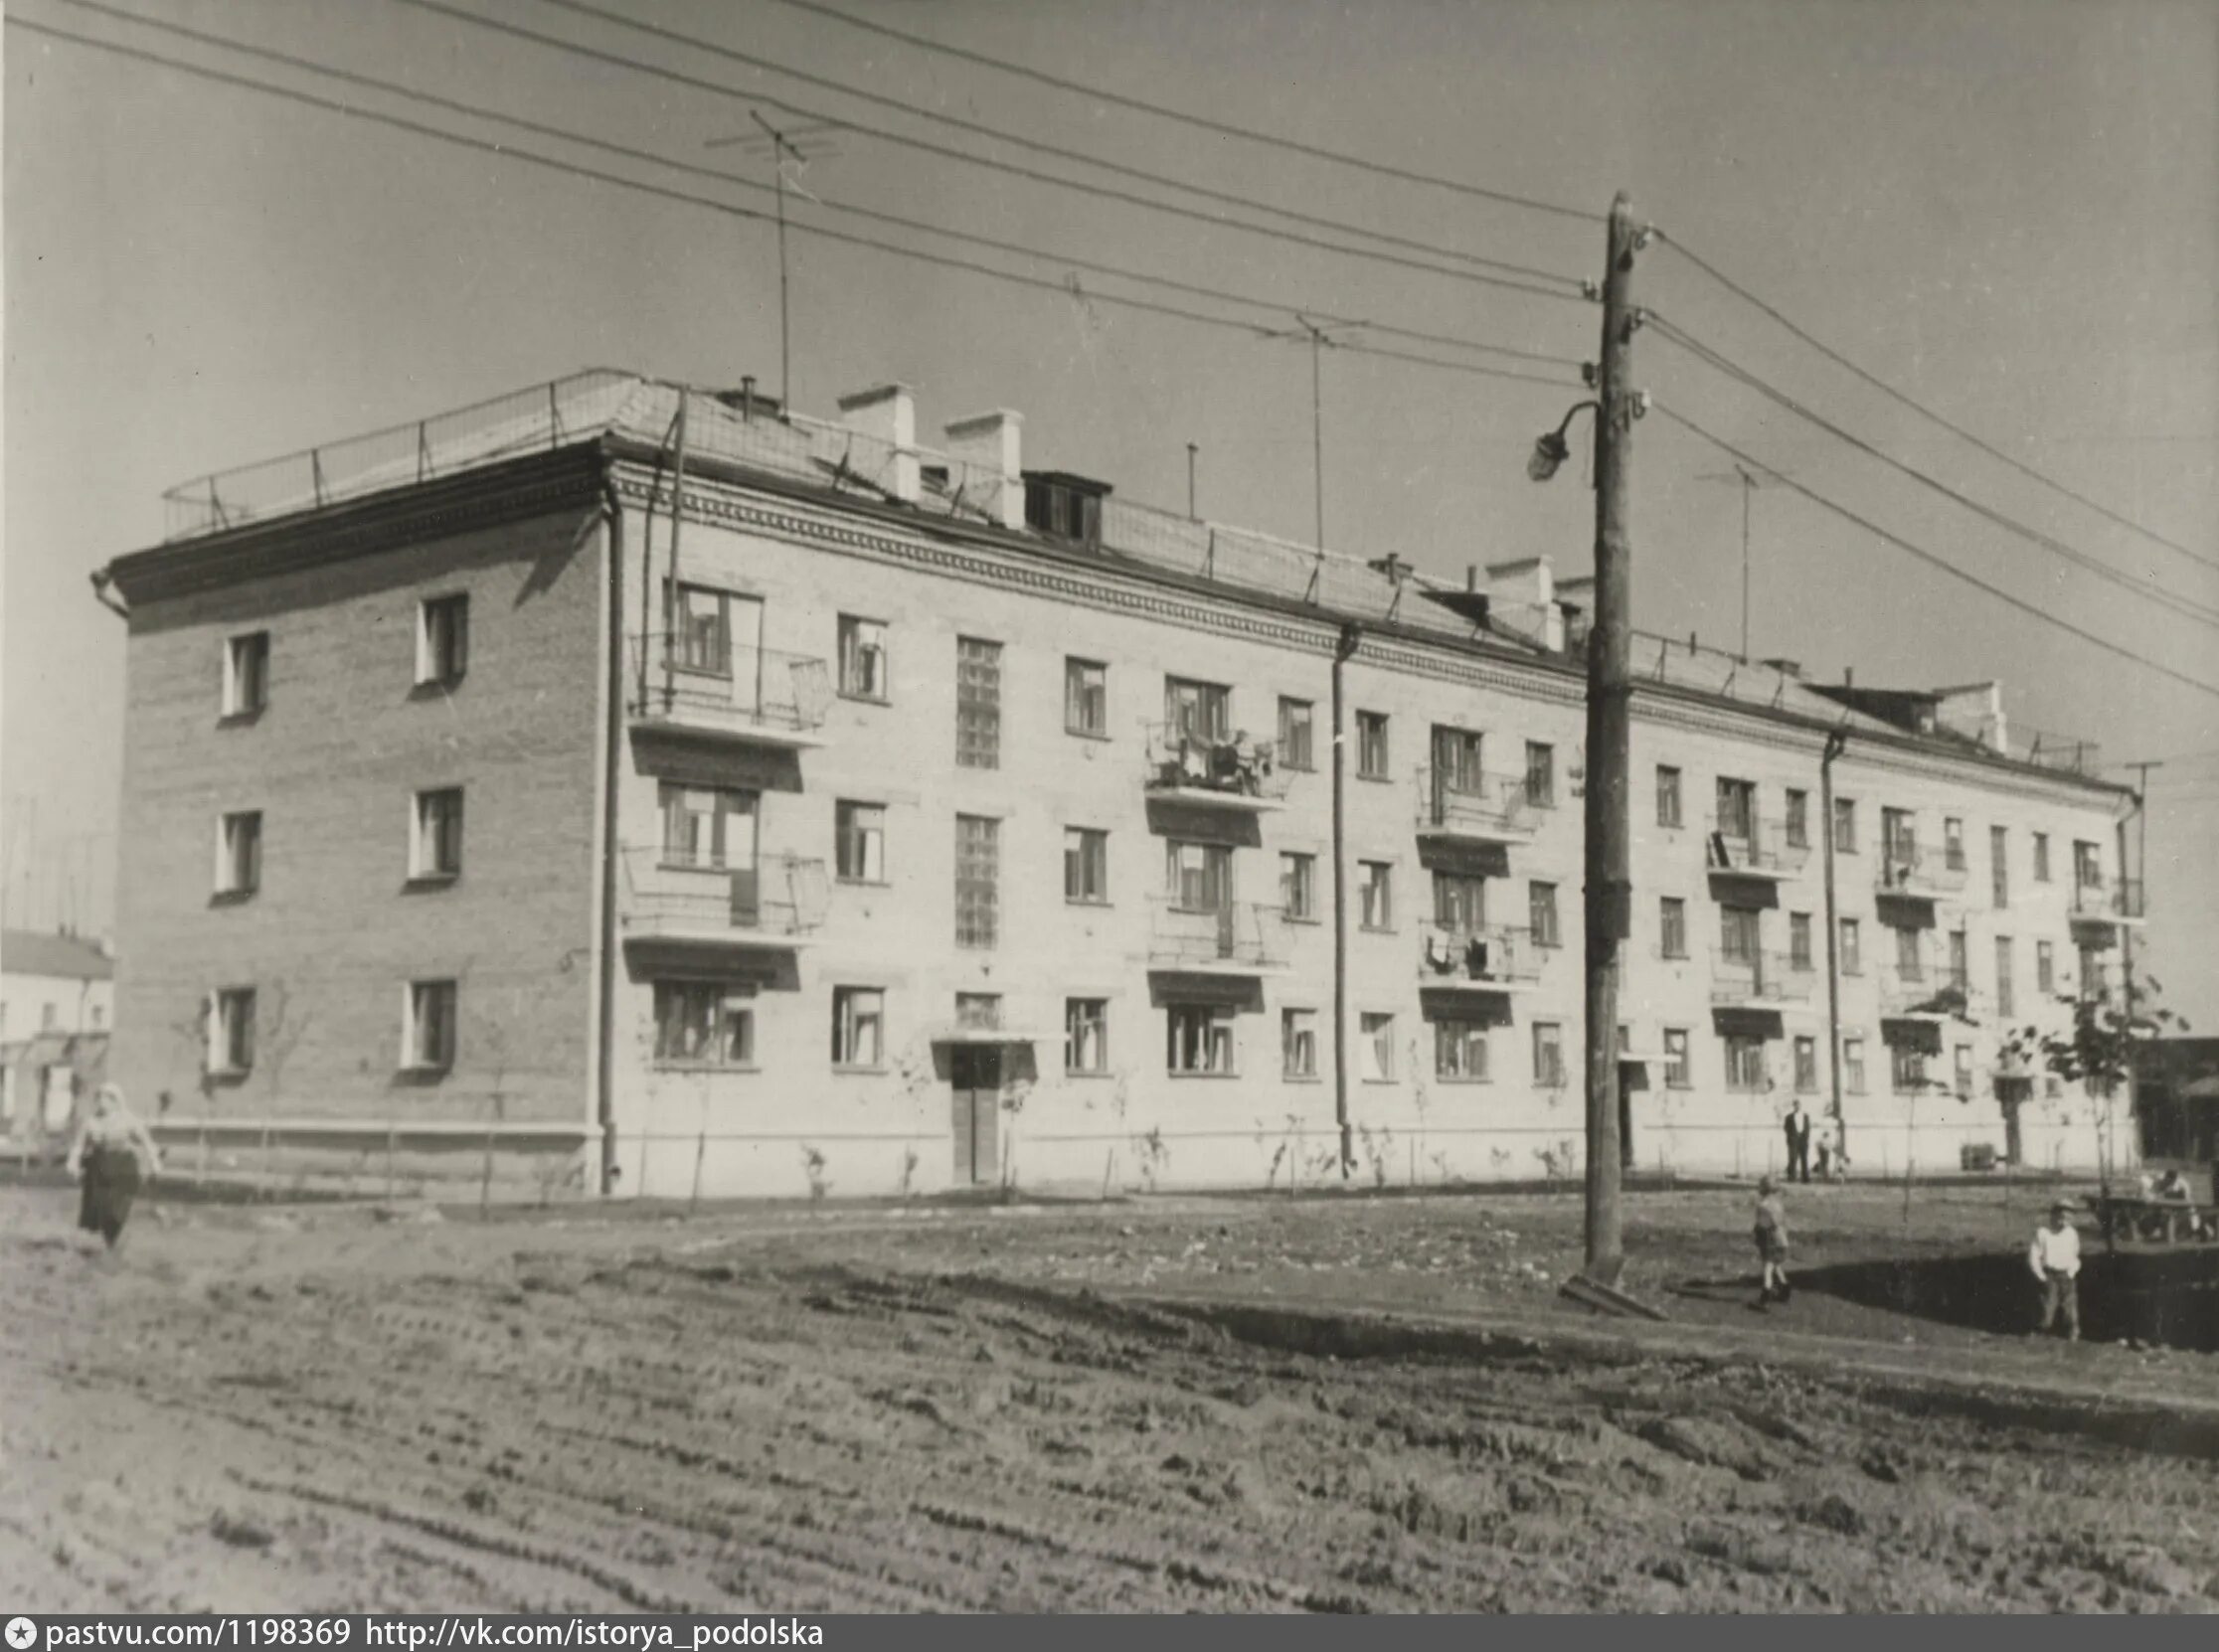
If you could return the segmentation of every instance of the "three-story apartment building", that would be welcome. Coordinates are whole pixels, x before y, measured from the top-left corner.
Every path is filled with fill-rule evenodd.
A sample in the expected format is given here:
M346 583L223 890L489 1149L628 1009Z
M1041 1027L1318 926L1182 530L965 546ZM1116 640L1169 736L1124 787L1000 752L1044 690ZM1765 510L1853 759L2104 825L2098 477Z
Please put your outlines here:
M1538 558L1495 563L1455 586L1125 503L1105 482L1022 467L1017 414L960 419L928 451L901 386L846 399L839 422L605 372L179 491L172 539L105 571L130 624L116 1075L203 1150L654 1195L917 1191L974 1183L1280 1186L1343 1173L1391 1182L1571 1173L1582 1141L1582 592ZM1622 1111L1628 1162L1643 1169L1732 1171L1772 1163L1788 1096L1841 1106L1859 1168L1955 1165L1961 1145L1985 1140L2047 1165L2095 1158L2087 1101L1999 1067L1999 1021L2040 1019L2055 991L2093 980L2140 899L2119 876L2119 789L2013 754L1994 688L1883 696L1644 637L1633 710L1635 924L1622 994Z

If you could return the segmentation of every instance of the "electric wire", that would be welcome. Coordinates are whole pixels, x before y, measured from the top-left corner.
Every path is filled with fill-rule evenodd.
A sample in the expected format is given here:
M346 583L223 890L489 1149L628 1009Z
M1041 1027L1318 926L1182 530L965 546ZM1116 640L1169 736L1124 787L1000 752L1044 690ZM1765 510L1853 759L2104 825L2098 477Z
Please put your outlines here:
M2089 631L1987 581L1785 474L1724 439L1670 406L1656 402L1652 409L1728 455L1772 477L1778 483L1923 563L2038 620L2105 651L2219 699L2219 687L2199 680Z
M62 0L71 6L228 51L419 102L475 119L494 119L527 131L714 181L761 195L775 195L774 187L743 176L463 101L244 41L153 18L95 0ZM1295 312L1285 303L1052 250L1043 249L868 208L821 200L814 204L824 210L1032 259L1065 265L1228 303L1248 305L1281 315ZM1458 335L1366 321L1362 328L1383 335L1488 353L1545 365L1579 368L1582 361ZM1325 310L1310 307L1306 313L1325 316Z
M730 84L466 10L439 0L395 1L540 46L745 103L770 104L801 118L822 121L868 137L971 166L1222 229L1232 229L1295 245L1497 289L1582 306L1591 302L1580 291L1546 286L1470 268L1454 268L1372 248L1353 247L1293 231L1239 220L970 152L841 115L773 93L744 90ZM745 56L695 37L674 35L670 38L712 55ZM831 83L844 95L880 102L899 101ZM898 105L924 118L947 118L914 105ZM778 72L815 82L822 79L782 68Z
M2050 535L1988 507L1823 417L1802 403L1730 360L1652 310L1647 321L1668 342L1850 446L2010 533L2182 617L2219 629L2219 609L2159 585L2149 584Z
M1900 391L1825 343L1658 227L1653 230L1656 237L1690 264L1731 293L1759 310L1800 341L1868 385L2011 468L2136 534L2207 567L2219 568L2219 561L2164 536L2032 467ZM792 5L801 0L781 0Z
M1387 163L1174 108L907 32L809 0L777 0L783 4L928 51L965 61L1106 103L1181 123L1222 136L1229 136L1339 164L1379 176L1445 189L1466 196L1580 222L1601 224L1606 215Z
M167 56L157 52L83 35L10 12L4 24L221 83L225 83L502 158L517 160L549 170L763 224L775 222L771 214L566 160L492 139L475 137L387 112ZM1255 336L1255 324L1142 298L1088 289L1076 293L1067 283L788 219L788 231L1038 290ZM1582 388L1576 380L1344 342L1336 347L1347 353L1473 376L1576 390Z

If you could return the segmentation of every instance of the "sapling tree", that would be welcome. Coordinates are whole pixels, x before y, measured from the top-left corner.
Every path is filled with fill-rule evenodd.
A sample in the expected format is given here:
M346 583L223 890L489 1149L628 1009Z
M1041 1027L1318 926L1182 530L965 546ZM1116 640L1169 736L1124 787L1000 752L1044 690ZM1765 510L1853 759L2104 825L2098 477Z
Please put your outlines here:
M2091 1121L2097 1132L2099 1175L2108 1196L2111 1159L2111 1102L2120 1085L2131 1079L2136 1046L2167 1031L2188 1032L2186 1020L2157 1003L2162 984L2145 973L2131 993L2100 983L2084 983L2080 993L2057 995L2071 1016L2064 1028L2025 1025L2009 1033L2003 1051L2021 1063L2038 1067L2067 1084L2079 1085L2091 1103Z

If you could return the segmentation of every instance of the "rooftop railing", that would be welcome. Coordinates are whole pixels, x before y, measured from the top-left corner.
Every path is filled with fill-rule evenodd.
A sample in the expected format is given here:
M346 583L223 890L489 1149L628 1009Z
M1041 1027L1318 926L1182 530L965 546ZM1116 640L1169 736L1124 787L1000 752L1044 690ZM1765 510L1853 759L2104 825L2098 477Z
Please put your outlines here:
M1144 783L1148 793L1197 803L1250 808L1274 808L1285 801L1292 773L1278 763L1275 742L1219 738L1170 724L1155 724L1146 730Z
M713 855L657 845L635 845L624 849L625 893L623 919L627 933L637 936L706 941L792 941L808 935L821 925L828 906L828 889L823 860L781 855L732 865Z
M1737 955L1715 950L1712 960L1712 1003L1719 1006L1757 1006L1787 1002L1805 1003L1812 995L1816 975L1808 960L1797 962L1790 954L1770 951Z
M1268 973L1284 967L1290 952L1283 914L1279 908L1237 901L1215 908L1189 907L1175 897L1157 896L1151 902L1150 967L1157 970L1220 973Z
M1542 817L1531 802L1526 780L1522 776L1466 775L1428 765L1417 770L1418 799L1417 828L1422 832L1496 841L1522 840L1537 832Z
M762 739L807 741L821 728L833 697L825 661L818 658L742 645L711 635L650 635L629 640L625 695L630 716L640 721Z

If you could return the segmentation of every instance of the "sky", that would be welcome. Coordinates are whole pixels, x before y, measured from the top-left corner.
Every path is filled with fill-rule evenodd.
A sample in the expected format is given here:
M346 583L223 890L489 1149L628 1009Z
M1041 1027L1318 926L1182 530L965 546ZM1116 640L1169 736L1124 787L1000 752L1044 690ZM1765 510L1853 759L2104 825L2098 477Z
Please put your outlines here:
M755 130L749 112L856 121L807 169L794 217L1049 279L1049 292L795 234L789 247L795 407L828 415L836 395L893 379L917 387L922 432L989 407L1021 410L1028 465L1082 471L1140 501L1184 506L1188 442L1197 443L1200 512L1307 542L1314 531L1309 352L1263 336L1306 313L1458 336L1579 362L1596 354L1595 308L1345 255L959 164L902 135L1215 212L1214 204L960 132L671 41L670 30L931 109L1256 200L1573 278L1601 276L1601 223L1526 210L1207 131L894 41L774 0L593 0L663 35L547 0L11 0L4 49L5 483L0 749L9 921L107 921L120 780L123 625L91 599L89 572L162 536L161 490L190 478L605 364L710 385L778 384L777 260L767 225L313 109L33 32L29 22L251 76L759 210L761 195L179 39L129 17L180 25L763 183L764 165L720 140ZM2219 602L2219 7L2187 0L833 0L843 10L1105 89L1414 171L1601 214L1621 188L1661 232L1637 261L1635 299L1665 323L1635 335L1633 377L1661 404L2019 601L2219 690L2219 630L2176 606ZM1793 657L1816 678L1904 688L2001 679L2013 724L2099 741L2109 761L2151 757L2148 958L2171 1006L2219 1031L2219 697L2044 624L1774 485L1751 499L1752 655ZM1456 578L1467 565L1547 553L1563 576L1590 568L1594 505L1577 462L1546 487L1524 477L1530 444L1578 396L1566 390L1334 350L1323 361L1325 541ZM1740 647L1743 501L1726 456L1653 413L1634 432L1632 608L1645 629ZM2124 588L1916 485L1766 402L1671 342L1676 327L1881 449L2127 578ZM2186 557L2025 477L1844 372L1703 276L1682 245L1870 372L2006 454L2202 558ZM1036 249L1019 257L838 219L837 205L892 212ZM711 90L484 29L468 12L715 83ZM1070 257L1116 263L1258 300L1193 300L1073 269ZM1096 300L1139 293L1248 324L1213 328ZM1491 358L1361 329L1356 342L1471 364Z

